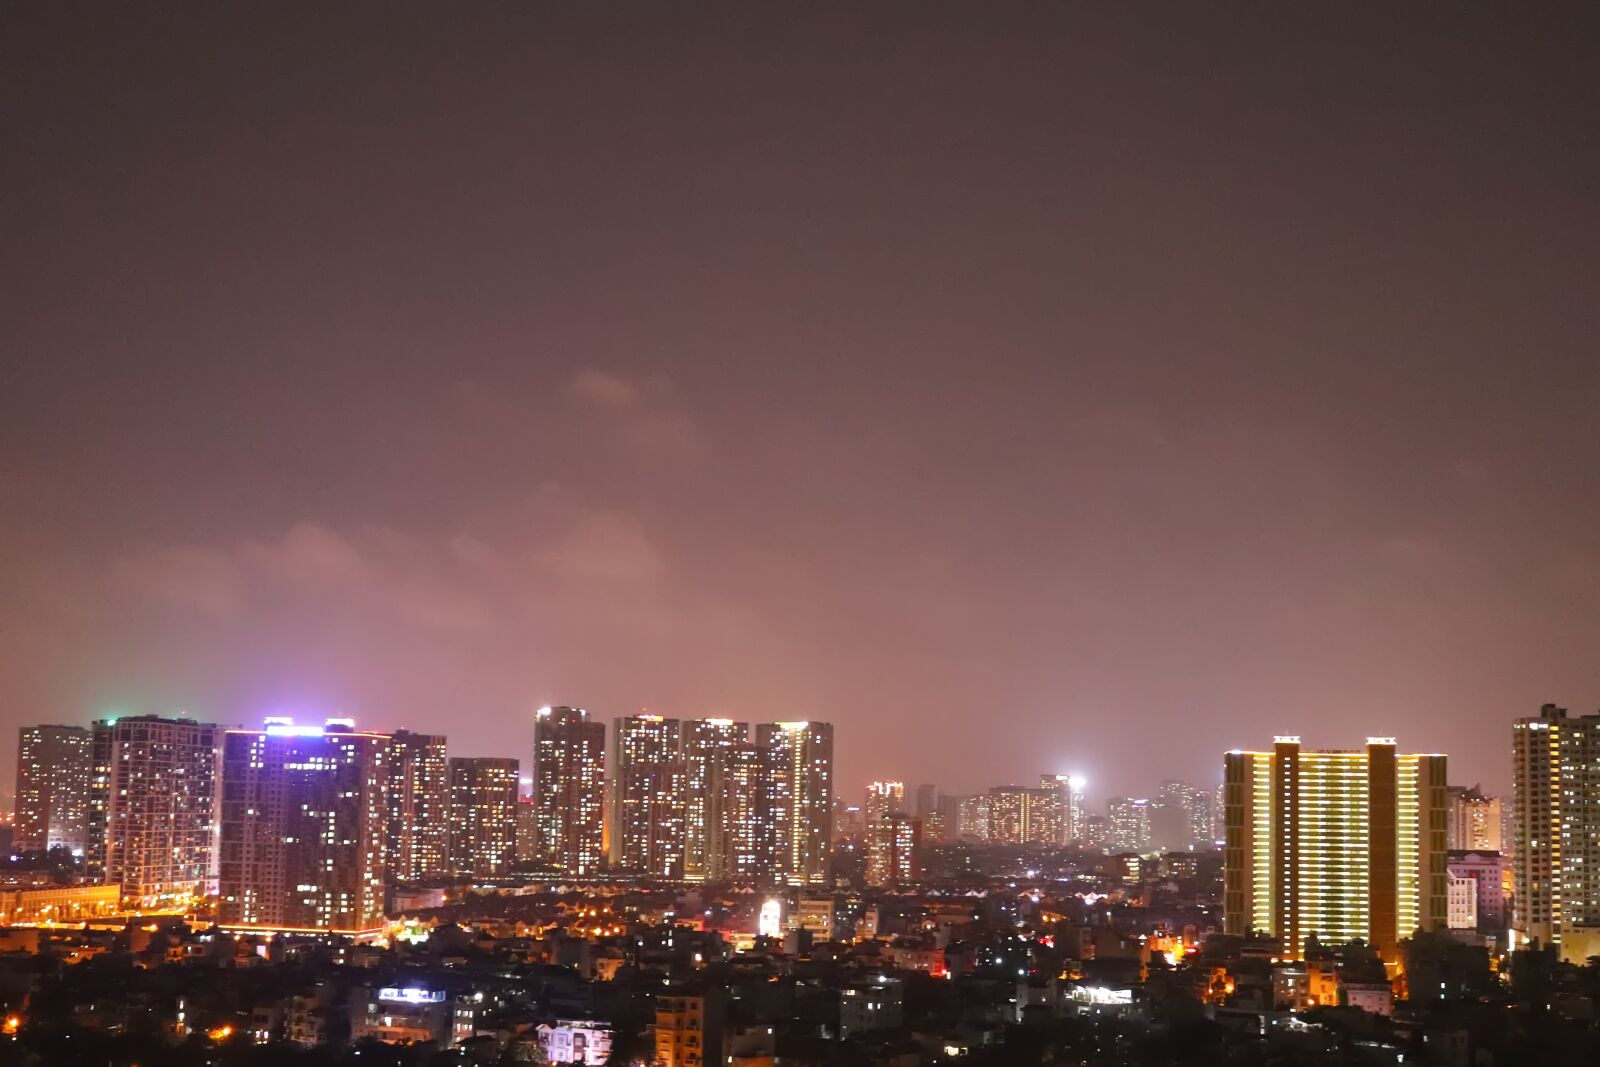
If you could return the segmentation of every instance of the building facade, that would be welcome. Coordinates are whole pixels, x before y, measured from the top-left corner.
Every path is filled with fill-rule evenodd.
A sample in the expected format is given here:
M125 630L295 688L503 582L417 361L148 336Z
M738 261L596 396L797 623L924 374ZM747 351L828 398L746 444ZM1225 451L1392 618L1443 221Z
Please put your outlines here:
M1560 942L1563 809L1561 802L1561 735L1589 728L1583 718L1569 719L1566 710L1546 703L1537 716L1520 719L1513 726L1513 773L1514 803L1512 856L1514 881L1512 939L1514 946L1536 941L1546 946Z
M713 820L708 841L706 878L714 881L752 884L770 882L774 872L775 834L766 806L769 761L767 750L757 743L741 743L720 748L712 765L710 780L713 798L709 807Z
M1500 798L1483 794L1477 785L1470 787L1450 787L1447 835L1450 850L1502 852L1502 807Z
M869 886L886 886L892 883L893 854L895 833L892 816L905 814L905 788L902 782L872 782L867 786L863 808L865 825L866 881Z
M1263 932L1282 940L1282 954L1291 959L1302 958L1305 940L1313 935L1326 944L1364 938L1387 961L1396 961L1399 941L1417 931L1443 929L1447 923L1446 818L1446 758L1442 755L1401 755L1392 738L1370 738L1364 751L1303 751L1297 737L1278 737L1271 752L1229 752L1225 758L1224 922L1228 934Z
M1108 833L1106 847L1111 852L1125 852L1142 853L1152 848L1153 827L1152 822L1153 806L1147 798L1112 797L1107 801L1107 829Z
M386 865L390 881L415 881L444 873L449 867L448 843L450 812L450 788L446 738L441 735L422 734L402 729L393 733L386 763Z
M1170 780L1163 782L1151 820L1153 843L1165 851L1212 847L1216 839L1214 816L1215 795L1212 791L1181 781Z
M1569 716L1566 710L1547 703L1536 716L1516 721L1513 731L1515 810L1513 944L1519 947L1534 940L1559 946L1562 958L1579 964L1600 953L1600 714Z
M1463 879L1472 883L1475 900L1473 911L1478 932L1499 936L1504 934L1507 922L1504 861L1501 853L1489 851L1481 852L1451 850L1448 855L1447 867L1452 880ZM1453 924L1451 929L1462 929Z
M223 729L216 725L156 716L138 716L103 720L93 725L94 772L90 812L102 839L93 846L106 883L120 886L127 907L142 910L172 910L216 890L219 783Z
M380 931L383 922L386 758L389 736L355 731L348 720L330 721L325 727L301 726L277 718L260 730L229 730L224 733L220 834L218 919L223 926L335 932L366 936Z
M717 805L722 791L718 788L729 749L749 744L749 724L723 718L684 721L682 728L681 753L684 777L683 784L683 877L689 881L703 881L712 876L719 862L716 855L721 815Z
M584 709L561 706L541 708L536 714L533 792L536 809L538 864L572 875L585 876L599 873L604 860L605 756L605 724L591 720Z
M611 798L608 837L611 866L667 879L683 878L686 818L686 768L682 761L682 725L679 720L643 714L616 718L611 735Z
M833 726L827 723L799 721L761 724L756 734L767 759L766 817L773 842L772 857L773 877L791 884L821 884L827 880L827 866L832 844L833 792Z
M1061 774L1045 774L1040 777L1040 787L1059 790L1061 796L1062 814L1062 825L1061 844L1071 844L1083 840L1084 800L1085 781L1078 776Z
M450 865L455 872L476 877L493 877L506 874L516 862L516 825L518 806L519 760L501 757L471 757L449 759L450 802L449 835Z
M988 790L987 816L988 820L987 841L997 844L1039 845L1053 846L1061 844L1065 833L1065 801L1063 792L1059 787L1033 788L1018 786L1000 786Z
M85 855L89 840L87 807L92 764L90 732L82 727L63 725L37 725L20 729L16 781L16 810L13 837L14 848L25 850L66 849L77 855Z
M979 842L989 841L989 816L990 800L987 792L972 795L961 797L957 803L957 836L963 840Z

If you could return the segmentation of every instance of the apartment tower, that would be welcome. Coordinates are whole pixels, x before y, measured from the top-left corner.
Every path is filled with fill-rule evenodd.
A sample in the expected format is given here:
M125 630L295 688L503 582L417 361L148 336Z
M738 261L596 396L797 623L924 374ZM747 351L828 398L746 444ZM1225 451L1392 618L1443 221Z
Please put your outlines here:
M1281 939L1283 956L1300 959L1308 937L1335 944L1362 937L1389 963L1398 960L1398 942L1419 930L1444 929L1447 919L1446 822L1446 756L1434 754L1398 755L1393 738L1369 738L1365 749L1354 751L1304 751L1297 737L1284 736L1268 752L1229 752L1225 757L1224 922L1228 934L1263 932Z

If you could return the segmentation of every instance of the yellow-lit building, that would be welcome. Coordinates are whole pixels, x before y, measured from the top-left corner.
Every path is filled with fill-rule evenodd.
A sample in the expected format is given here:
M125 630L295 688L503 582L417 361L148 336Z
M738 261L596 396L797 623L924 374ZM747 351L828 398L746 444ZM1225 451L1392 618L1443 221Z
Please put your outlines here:
M120 884L105 885L61 886L0 890L0 925L26 925L46 923L73 923L116 915L120 912L121 892Z
M1064 838L1065 797L1059 788L1030 788L1018 786L999 786L988 790L987 819L987 839L993 844L1016 844L1059 845Z
M714 991L692 994L669 992L656 996L656 1019L654 1028L655 1056L654 1063L659 1067L704 1067L705 1063L722 1063L721 1032L722 1011L720 993Z
M1434 754L1397 754L1393 738L1369 738L1365 749L1353 751L1303 751L1298 737L1278 737L1269 752L1229 752L1225 758L1225 929L1232 934L1263 932L1282 940L1284 957L1301 959L1306 938L1314 937L1326 944L1364 938L1387 962L1398 959L1398 942L1418 930L1444 929L1446 922L1446 756Z

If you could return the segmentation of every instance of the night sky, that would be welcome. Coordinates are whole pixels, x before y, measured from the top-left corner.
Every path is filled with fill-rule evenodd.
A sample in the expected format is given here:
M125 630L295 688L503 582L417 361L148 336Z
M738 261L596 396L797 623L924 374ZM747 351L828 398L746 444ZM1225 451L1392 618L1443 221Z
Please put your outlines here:
M1587 712L1600 704L1600 85L1577 6L1269 4L698 7L588 4L166 6L9 3L0 11L0 780L10 787L16 725L155 711L239 724L283 712L447 732L453 753L529 756L534 707L835 721L843 789L882 775L967 791L1069 769L1089 775L1091 796L1153 793L1162 777L1219 780L1221 752L1289 733L1334 748L1393 733L1404 751L1448 751L1455 782L1509 786L1509 721L1550 699Z

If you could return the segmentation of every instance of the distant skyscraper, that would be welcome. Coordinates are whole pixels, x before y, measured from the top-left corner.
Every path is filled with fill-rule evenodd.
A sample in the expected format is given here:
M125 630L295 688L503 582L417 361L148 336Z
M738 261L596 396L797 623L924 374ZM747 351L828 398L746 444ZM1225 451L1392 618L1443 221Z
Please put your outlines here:
M530 865L537 863L538 851L537 807L530 796L521 796L518 801L516 816L516 855L518 863Z
M443 873L449 868L448 840L450 816L450 784L445 736L420 734L401 729L394 733L386 762L386 858L389 880L412 881Z
M1450 787L1447 840L1450 850L1489 851L1502 851L1502 808L1500 798L1484 795L1477 785L1470 787Z
M708 837L706 878L714 880L747 883L763 883L772 880L777 849L775 828L767 811L767 798L770 762L768 748L756 743L738 743L718 747L714 759L710 761L712 801L708 808L714 820Z
M611 866L668 879L682 879L684 870L686 769L681 758L681 721L652 714L616 718L611 739L611 782L612 794L609 848Z
M1081 777L1069 776L1068 838L1073 842L1085 842L1087 838L1087 821L1089 814L1086 804L1086 781Z
M1059 846L1063 839L1065 796L1059 787L1033 788L1018 786L1000 786L988 791L988 842L999 844L1026 844Z
M963 798L952 794L940 794L937 801L935 813L924 828L925 837L930 840L943 841L955 841L960 837L960 808Z
M110 719L95 723L91 731L95 770L90 807L100 838L91 845L106 883L120 885L126 906L145 910L180 909L192 898L215 890L222 727L184 719L139 716Z
M1569 717L1566 710L1546 703L1538 716L1517 720L1513 730L1513 778L1515 801L1513 856L1514 880L1512 946L1522 947L1534 940L1546 945L1558 945L1563 959L1579 963L1600 952L1600 768L1600 714Z
M448 764L450 789L449 848L451 865L456 872L481 877L495 877L507 873L516 861L516 821L518 806L519 760L500 757L450 758Z
M1153 843L1164 850L1182 850L1213 845L1216 837L1213 821L1213 793L1184 782L1169 780L1162 784L1157 803L1151 814L1151 831Z
M81 727L62 725L43 725L20 728L17 771L17 797L14 840L15 848L40 850L61 847L83 856L88 843L88 798L91 775L91 745L89 731Z
M1084 780L1078 776L1062 774L1043 774L1040 779L1040 788L1057 790L1061 795L1062 820L1062 845L1082 841L1084 812Z
M960 798L958 802L958 837L963 840L981 842L989 841L990 819L990 799L988 793L981 793Z
M388 735L355 731L346 720L330 721L326 727L300 726L278 718L259 731L228 730L223 737L219 920L223 925L369 934L380 929L383 921L385 787Z
M921 878L922 821L904 812L891 812L885 819L880 829L887 842L885 869L881 885L893 887L914 886Z
M1389 962L1397 959L1399 941L1417 930L1444 929L1447 919L1445 820L1446 758L1441 755L1399 755L1391 738L1371 738L1361 751L1303 751L1296 737L1279 737L1270 752L1230 752L1225 758L1225 930L1232 935L1261 931L1282 939L1284 957L1300 959L1308 935L1330 944L1362 937Z
M937 796L937 787L933 784L924 783L917 786L915 793L915 806L912 812L916 818L926 821L936 810Z
M833 725L815 722L783 722L762 724L757 729L758 743L765 749L769 764L765 807L774 838L774 877L792 884L819 884L827 881L827 863L832 841L833 771Z
M726 719L686 720L682 725L681 753L683 765L684 828L683 837L683 877L690 881L702 881L711 876L715 861L713 857L713 841L721 820L716 806L719 793L716 783L717 774L727 751L734 746L747 744L749 737L749 724Z
M1107 816L1109 831L1107 847L1110 852L1143 852L1150 849L1152 834L1150 801L1140 798L1114 797L1107 801Z
M605 724L590 720L585 710L562 706L538 710L535 729L534 797L537 807L539 864L573 875L589 875L599 872L604 858Z
M904 814L905 788L901 782L873 782L867 786L863 810L865 814L866 882L873 886L885 886L891 884L893 877L894 852L897 827L891 820L892 815Z

